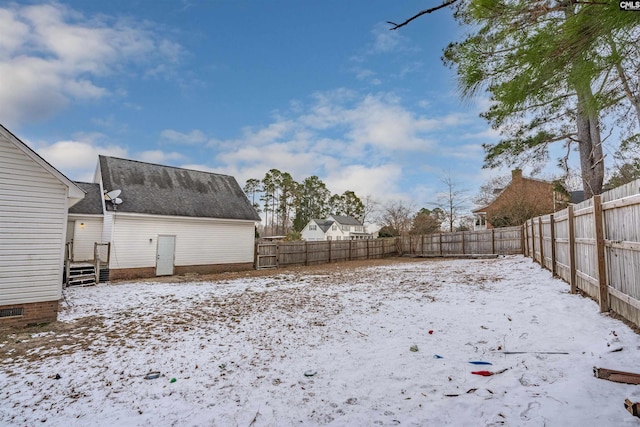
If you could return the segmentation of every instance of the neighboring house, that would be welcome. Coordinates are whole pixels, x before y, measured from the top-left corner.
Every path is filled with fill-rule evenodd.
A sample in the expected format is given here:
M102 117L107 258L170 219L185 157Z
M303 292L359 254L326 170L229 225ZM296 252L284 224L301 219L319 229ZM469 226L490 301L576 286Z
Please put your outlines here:
M93 256L93 243L110 243L109 277L113 279L148 277L196 272L200 273L248 269L253 267L255 227L260 218L233 176L203 172L112 157L100 156L93 184L82 184L90 195L97 191L98 197L70 212L70 220L73 224L73 233L69 233L68 240L73 240L75 260ZM106 195L118 190L121 204L111 203Z
M64 267L65 240L68 209L83 198L86 193L27 146L0 124L0 326L45 323L57 320L58 302L62 295L62 282Z
M475 218L474 230L480 230L513 225L522 225L527 219L537 216L547 214L566 207L568 200L567 193L556 191L554 183L537 179L523 177L521 169L514 169L512 173L512 180L503 190L499 192L494 200L488 205L473 211Z
M303 240L310 241L337 240L350 240L369 239L373 238L372 234L368 233L362 223L352 217L346 216L331 215L326 219L312 219L304 228L301 233Z

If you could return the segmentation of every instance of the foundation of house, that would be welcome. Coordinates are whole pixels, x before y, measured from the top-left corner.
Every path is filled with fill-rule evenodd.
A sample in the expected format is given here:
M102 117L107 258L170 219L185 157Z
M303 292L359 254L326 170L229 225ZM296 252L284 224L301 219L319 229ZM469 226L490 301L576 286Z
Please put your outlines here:
M0 306L0 328L9 327L17 327L35 324L48 323L53 322L57 320L58 307L59 301L48 301L44 302L30 303Z
M220 264L200 265L178 266L174 266L174 275L199 274L211 274L229 272L244 271L253 269L253 263L236 263L232 264ZM155 267L142 267L144 268L109 269L109 280L113 281L120 280L129 280L143 278L149 278L156 277Z

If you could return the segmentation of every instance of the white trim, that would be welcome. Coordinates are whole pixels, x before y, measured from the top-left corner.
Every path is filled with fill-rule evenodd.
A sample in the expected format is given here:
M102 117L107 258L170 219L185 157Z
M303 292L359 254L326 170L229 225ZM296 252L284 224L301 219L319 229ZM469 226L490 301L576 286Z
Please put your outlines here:
M71 199L77 199L70 203L69 208L85 197L85 192L72 181L45 160L10 131L0 124L0 132L21 151L44 169L62 183L68 187L67 197Z
M155 219L167 219L185 221L198 221L207 222L214 221L218 222L237 223L256 223L259 221L249 220L245 220L222 218L195 217L185 216L161 215L154 214L136 213L117 211L111 212L109 213L117 214L118 217L148 218Z

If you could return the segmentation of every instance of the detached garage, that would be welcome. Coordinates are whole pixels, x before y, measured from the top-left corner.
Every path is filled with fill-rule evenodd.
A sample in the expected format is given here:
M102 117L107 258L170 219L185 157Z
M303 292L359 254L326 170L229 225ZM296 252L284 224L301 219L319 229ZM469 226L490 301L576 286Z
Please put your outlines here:
M0 125L0 326L22 325L55 321L57 317L58 302L61 297L68 209L84 197L84 191L49 164L4 127Z
M102 238L102 243L111 243L111 253L109 261L109 276L111 280L140 277L149 277L193 272L202 273L249 269L253 268L255 225L260 218L233 176L185 169L105 156L100 156L94 182L100 185L101 191L105 195ZM82 244L80 233L75 233L75 245Z

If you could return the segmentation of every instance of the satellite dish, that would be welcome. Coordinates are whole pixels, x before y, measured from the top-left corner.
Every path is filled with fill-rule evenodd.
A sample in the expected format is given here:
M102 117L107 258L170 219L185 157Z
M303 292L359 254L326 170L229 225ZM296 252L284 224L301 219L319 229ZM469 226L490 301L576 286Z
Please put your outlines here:
M110 191L104 193L104 199L107 201L111 202L114 211L116 210L117 206L123 203L122 199L118 197L121 193L121 190L118 189Z
M112 201L118 198L118 197L121 193L121 190L117 189L118 190L114 190L107 192L104 194L105 200L109 200Z

